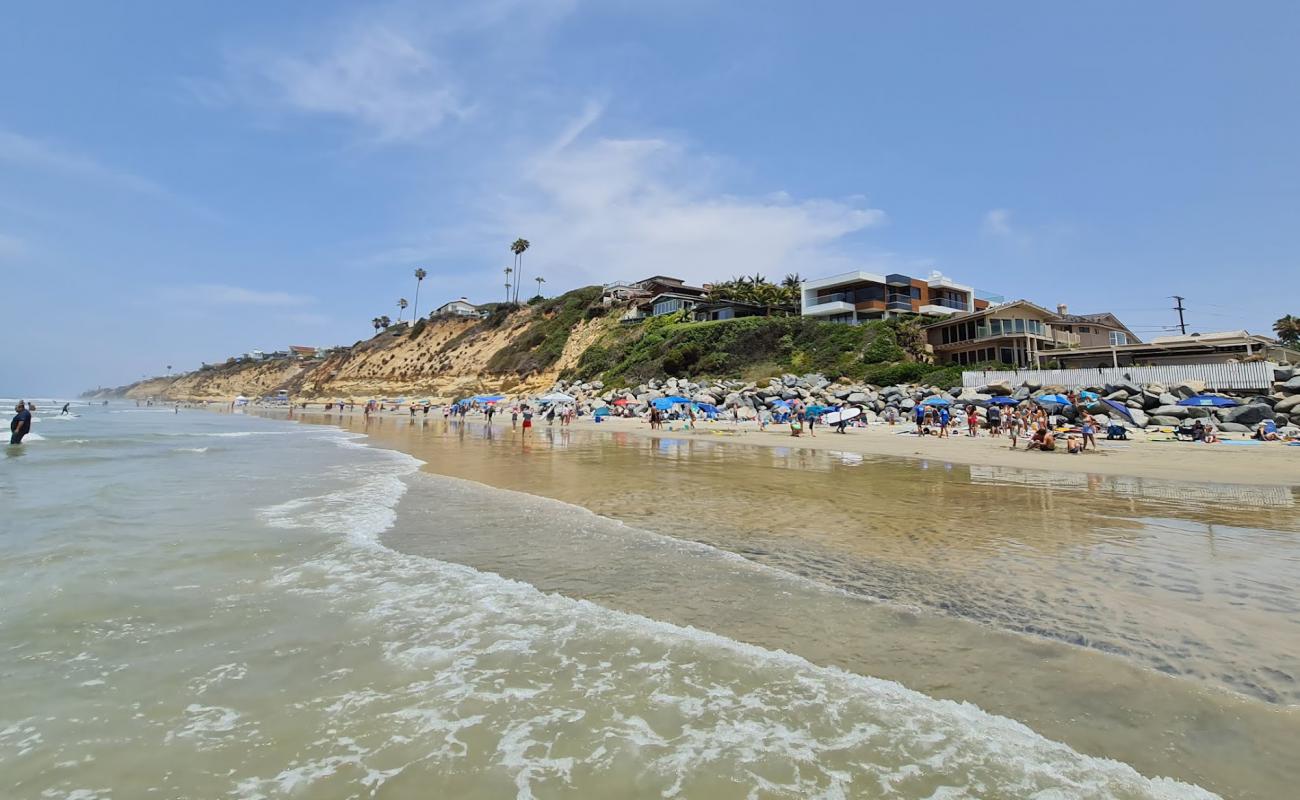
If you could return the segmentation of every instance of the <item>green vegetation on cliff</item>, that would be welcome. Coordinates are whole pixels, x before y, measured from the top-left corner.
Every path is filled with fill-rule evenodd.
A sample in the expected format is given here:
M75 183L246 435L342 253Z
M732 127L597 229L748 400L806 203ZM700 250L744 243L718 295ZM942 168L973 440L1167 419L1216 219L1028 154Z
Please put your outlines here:
M843 377L878 384L928 380L951 380L951 370L915 361L918 353L910 353L899 341L915 346L915 323L882 321L853 326L801 317L756 317L710 322L686 322L680 314L648 319L643 325L616 330L589 347L567 377L588 380L599 378L611 385L629 385L664 376L759 378L784 372L819 372L832 379Z
M534 309L535 316L524 332L505 347L495 352L486 364L491 373L513 373L524 375L544 370L558 361L575 327L582 322L604 314L607 310L600 302L602 287L589 286L573 290L557 297L530 302Z

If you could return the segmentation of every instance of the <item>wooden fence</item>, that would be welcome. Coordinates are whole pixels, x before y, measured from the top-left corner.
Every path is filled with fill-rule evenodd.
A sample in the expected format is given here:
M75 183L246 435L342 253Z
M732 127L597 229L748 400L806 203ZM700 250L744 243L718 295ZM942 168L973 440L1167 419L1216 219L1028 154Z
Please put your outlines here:
M1114 368L963 371L961 384L966 388L975 388L994 381L1007 381L1013 388L1028 380L1045 386L1056 385L1068 388L1079 386L1098 386L1110 383L1127 382L1140 385L1154 382L1173 387L1184 380L1201 380L1210 390L1266 390L1272 387L1274 365L1266 361L1234 364L1175 365L1144 367L1122 367Z

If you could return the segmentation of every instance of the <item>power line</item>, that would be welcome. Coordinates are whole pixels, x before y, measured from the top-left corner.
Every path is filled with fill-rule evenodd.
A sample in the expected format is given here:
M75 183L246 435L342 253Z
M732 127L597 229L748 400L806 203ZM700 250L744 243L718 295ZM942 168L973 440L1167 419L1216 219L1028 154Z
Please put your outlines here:
M1184 296L1172 296L1172 298L1176 300L1177 305L1173 308L1178 312L1179 318L1179 327L1183 335L1186 335L1186 325L1184 319L1184 313L1185 309L1183 305Z

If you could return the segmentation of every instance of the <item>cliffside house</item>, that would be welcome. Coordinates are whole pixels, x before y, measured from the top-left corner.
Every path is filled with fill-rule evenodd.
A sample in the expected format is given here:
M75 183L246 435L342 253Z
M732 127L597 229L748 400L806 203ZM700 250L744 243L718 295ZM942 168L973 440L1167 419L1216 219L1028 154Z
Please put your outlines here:
M1147 343L1133 342L1124 345L1083 347L1052 354L1051 359L1058 362L1062 368L1082 368L1203 364L1220 364L1258 358L1277 363L1300 363L1300 349L1283 345L1274 338L1241 330L1157 337Z
M757 304L734 300L705 300L695 305L692 310L692 318L696 321L710 321L734 319L755 316L790 316L798 314L798 310L792 306Z
M955 315L925 327L928 341L939 363L973 364L995 362L1022 367L1037 366L1043 353L1051 353L1079 345L1079 334L1057 328L1058 314L1023 299L1011 302Z
M665 315L684 310L689 311L708 296L707 288L687 285L681 279L668 276L653 276L631 284L635 293L632 298L636 304L622 317L623 321L635 321L649 317Z
M884 275L859 271L801 282L801 314L834 322L856 323L908 314L922 314L944 316L983 310L989 306L989 301L977 297L973 287L958 283L939 272L932 272L928 278L921 279L901 274Z
M433 313L434 316L451 316L471 318L482 318L487 314L478 306L469 302L464 296L439 306Z
M1141 343L1141 339L1124 325L1114 314L1108 312L1080 315L1068 313L1068 308L1064 303L1056 306L1056 320L1053 324L1056 328L1079 335L1079 348L1122 346Z
M290 346L289 351L292 356L299 359L308 359L317 357L318 352L318 348L313 346Z

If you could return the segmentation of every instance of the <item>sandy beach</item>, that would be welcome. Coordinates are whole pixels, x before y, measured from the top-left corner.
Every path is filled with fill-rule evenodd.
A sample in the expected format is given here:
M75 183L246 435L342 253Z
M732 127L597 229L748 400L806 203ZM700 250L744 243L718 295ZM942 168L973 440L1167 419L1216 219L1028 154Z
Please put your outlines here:
M861 455L942 461L948 463L1193 482L1277 486L1300 486L1300 448L1280 443L1229 443L1249 441L1239 438L1215 444L1173 441L1172 434L1131 433L1130 441L1099 441L1099 449L1076 455L1066 454L1063 440L1059 440L1056 452L1026 451L1023 437L1014 451L1005 437L955 435L948 438L916 437L910 423L853 428L840 435L831 428L817 426L811 436L792 437L787 425L771 425L763 432L755 422L699 422L694 430L685 429L681 421L667 422L663 430L651 430L645 419L607 417L598 423L587 416L574 421L571 429L649 437L705 440L717 443L817 451L834 451ZM380 418L409 417L407 410L380 412ZM510 427L508 413L495 418L495 427ZM262 407L257 411L283 417L282 410ZM319 415L323 406L310 403L305 412ZM427 418L442 420L441 409L435 407ZM485 423L482 414L470 414L469 421ZM343 415L361 417L360 407ZM545 419L537 419L537 430L547 426ZM305 409L295 408L294 415Z

